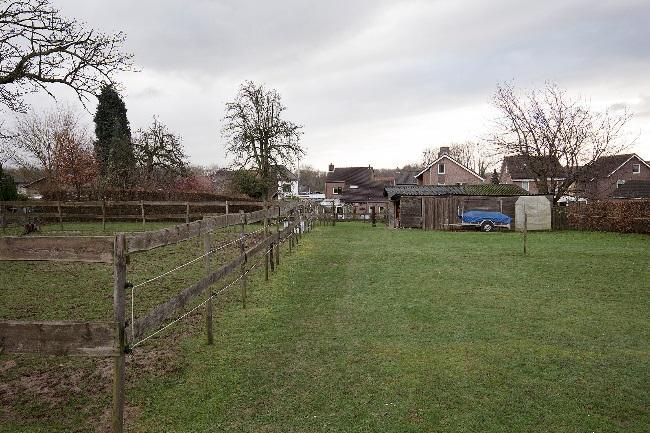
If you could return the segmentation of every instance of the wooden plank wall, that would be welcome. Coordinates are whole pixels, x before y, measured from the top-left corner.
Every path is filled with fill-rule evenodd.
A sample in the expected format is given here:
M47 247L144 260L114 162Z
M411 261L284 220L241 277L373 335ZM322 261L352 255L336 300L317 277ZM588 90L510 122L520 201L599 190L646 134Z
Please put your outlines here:
M464 211L477 210L501 212L513 219L512 225L514 228L515 210L515 204L518 197L469 196L445 196L443 197L422 197L423 204L422 207L424 212L422 228L429 230L445 230L449 228L448 224L455 224L460 223L459 209Z
M400 214L399 212L400 227L407 228L422 228L422 197L409 197L405 196L400 198Z

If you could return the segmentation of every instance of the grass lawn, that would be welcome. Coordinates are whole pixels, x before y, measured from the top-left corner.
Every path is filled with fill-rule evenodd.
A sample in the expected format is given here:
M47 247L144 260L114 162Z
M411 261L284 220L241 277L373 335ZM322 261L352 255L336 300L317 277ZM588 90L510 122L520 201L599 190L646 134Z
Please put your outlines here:
M521 255L521 236L515 233L427 232L416 230L391 230L360 223L348 223L319 228L305 237L297 253L283 255L280 269L266 285L257 273L251 283L246 311L237 304L237 290L218 300L215 322L215 346L205 346L200 313L138 348L129 361L129 432L501 432L505 431L594 432L646 432L650 430L650 301L650 240L649 236L578 232L529 233L529 255ZM28 413L14 406L5 413L40 418L13 422L1 417L0 431L69 431L71 423L49 424L39 417L46 403L33 404ZM142 258L138 276L147 277L162 260L167 265L197 251L188 243L155 256ZM33 359L0 357L0 379L16 381ZM8 294L0 279L0 317L15 316L21 295ZM142 293L142 303L165 298L173 284ZM0 264L3 278L16 273L16 264ZM76 431L92 431L92 424L80 422ZM197 278L200 267L177 278ZM39 315L54 314L48 307L35 307ZM65 406L85 407L81 397ZM3 370L10 361L18 365Z

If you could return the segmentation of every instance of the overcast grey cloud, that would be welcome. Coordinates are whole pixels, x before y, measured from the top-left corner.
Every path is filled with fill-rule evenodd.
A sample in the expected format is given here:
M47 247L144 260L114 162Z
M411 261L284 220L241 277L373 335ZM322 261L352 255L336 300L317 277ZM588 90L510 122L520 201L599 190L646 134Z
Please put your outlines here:
M650 1L605 1L560 0L534 1L314 1L134 1L55 0L65 15L74 16L103 31L126 31L128 48L142 72L121 75L132 127L146 126L154 113L181 134L194 164L226 163L219 135L224 102L233 97L240 82L253 78L279 90L289 108L286 116L305 125L306 162L324 169L329 161L340 165L357 164L391 167L417 160L424 147L480 137L487 132L493 114L488 103L498 81L511 80L524 87L543 85L545 80L554 80L574 94L588 98L596 109L615 104L627 104L638 114L630 125L630 136L638 136L634 150L650 160L650 46Z

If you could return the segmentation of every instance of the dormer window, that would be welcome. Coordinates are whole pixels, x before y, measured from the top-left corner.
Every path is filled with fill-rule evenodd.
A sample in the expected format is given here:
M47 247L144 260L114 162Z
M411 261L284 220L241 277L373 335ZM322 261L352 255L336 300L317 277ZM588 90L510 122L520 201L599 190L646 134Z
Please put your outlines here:
M438 163L438 174L445 174L445 165L444 163L440 163L439 165Z
M342 187L338 186L337 187L333 187L333 194L336 195L341 194L342 192Z
M616 187L619 188L623 185L625 184L625 180L618 180L616 183Z
M641 168L641 164L633 164L632 169L632 173L635 174L640 174Z

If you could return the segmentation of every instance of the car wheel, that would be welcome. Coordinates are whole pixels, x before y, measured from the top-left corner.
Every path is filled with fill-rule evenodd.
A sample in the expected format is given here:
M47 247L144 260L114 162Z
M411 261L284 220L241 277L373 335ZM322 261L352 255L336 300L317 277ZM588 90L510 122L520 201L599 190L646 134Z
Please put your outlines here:
M485 232L489 232L493 231L494 227L495 227L492 221L483 221L480 227L481 231Z

